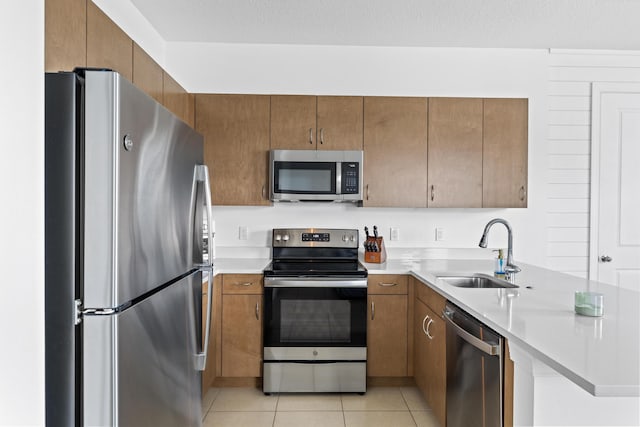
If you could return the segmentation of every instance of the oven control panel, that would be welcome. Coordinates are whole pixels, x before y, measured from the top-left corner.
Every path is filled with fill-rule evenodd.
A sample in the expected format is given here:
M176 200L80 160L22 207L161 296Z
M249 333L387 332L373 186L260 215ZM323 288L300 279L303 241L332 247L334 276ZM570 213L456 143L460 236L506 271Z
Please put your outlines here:
M358 229L324 229L308 228L306 229L273 229L272 243L272 247L323 247L346 248L358 248Z

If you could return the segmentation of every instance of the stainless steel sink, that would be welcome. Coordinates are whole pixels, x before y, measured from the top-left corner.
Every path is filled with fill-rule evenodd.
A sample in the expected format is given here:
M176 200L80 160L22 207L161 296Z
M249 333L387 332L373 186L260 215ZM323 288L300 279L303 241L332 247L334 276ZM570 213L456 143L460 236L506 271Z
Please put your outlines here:
M465 288L517 288L518 286L501 279L484 274L477 273L473 274L466 274L436 275L437 278L453 286Z

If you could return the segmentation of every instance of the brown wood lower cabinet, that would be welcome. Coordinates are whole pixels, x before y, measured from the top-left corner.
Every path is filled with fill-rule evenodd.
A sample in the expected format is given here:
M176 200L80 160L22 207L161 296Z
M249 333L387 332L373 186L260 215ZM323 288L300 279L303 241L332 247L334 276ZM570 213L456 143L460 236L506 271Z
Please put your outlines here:
M415 299L413 328L414 326L414 377L417 385L442 427L446 425L446 327L443 319L419 299ZM425 286L417 282L416 286Z
M407 275L370 275L368 279L367 364L367 376L372 377L408 377L408 342L407 338L408 324L407 314L408 310L408 299L407 295L408 279Z
M261 377L262 349L262 275L223 275L222 311L221 356L221 377Z

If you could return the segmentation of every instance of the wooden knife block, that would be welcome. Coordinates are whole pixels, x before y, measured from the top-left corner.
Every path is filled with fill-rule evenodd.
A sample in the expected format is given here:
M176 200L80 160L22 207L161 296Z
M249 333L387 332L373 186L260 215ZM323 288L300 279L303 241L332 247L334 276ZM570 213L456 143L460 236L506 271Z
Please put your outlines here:
M372 242L370 243L376 242L379 249L379 251L375 252L365 250L364 257L364 261L368 263L381 263L385 262L387 257L386 250L384 243L383 237L369 237L366 239L367 243Z

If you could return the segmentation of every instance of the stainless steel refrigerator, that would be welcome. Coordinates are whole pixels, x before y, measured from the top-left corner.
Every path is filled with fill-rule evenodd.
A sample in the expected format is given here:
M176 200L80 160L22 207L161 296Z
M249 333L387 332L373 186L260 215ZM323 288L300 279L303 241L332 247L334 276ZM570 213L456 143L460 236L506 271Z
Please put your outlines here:
M203 165L203 137L114 71L88 70L45 74L45 355L46 421L49 426L201 426L201 374L206 362L206 349L211 316L211 300L202 303L202 283L208 283L210 297L212 263L207 250L212 243L210 197L207 167Z

